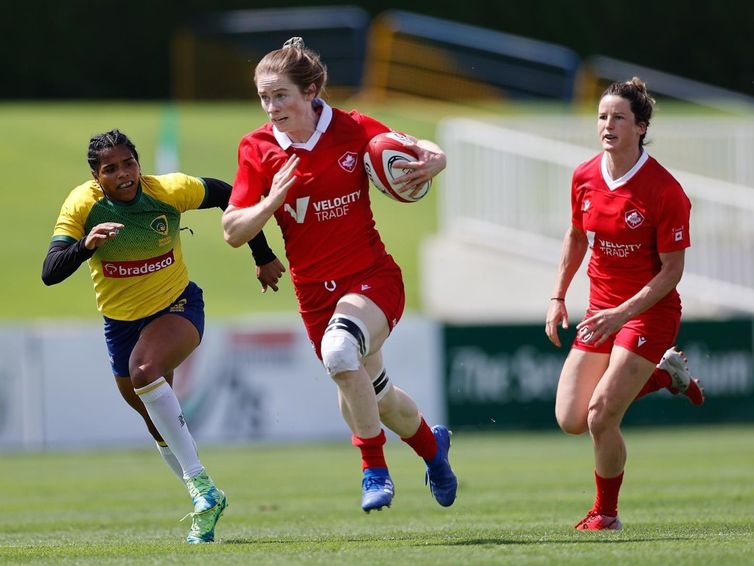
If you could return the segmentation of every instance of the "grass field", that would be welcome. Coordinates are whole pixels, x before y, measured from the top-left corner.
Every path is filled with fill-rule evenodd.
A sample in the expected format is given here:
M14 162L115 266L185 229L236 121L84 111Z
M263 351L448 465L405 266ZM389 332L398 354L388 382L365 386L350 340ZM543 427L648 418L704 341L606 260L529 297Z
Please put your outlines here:
M581 533L570 528L591 504L593 495L591 446L587 438L567 437L556 432L484 435L457 432L450 455L461 482L455 506L445 509L434 503L423 483L422 466L403 443L391 439L387 452L397 489L392 509L366 515L359 509L358 455L345 439L336 444L270 446L256 445L203 449L204 462L229 497L230 505L217 529L218 543L197 548L181 543L189 525L177 520L190 509L187 495L153 450L3 456L2 473L5 487L0 518L0 563L49 564L413 564L629 564L751 564L754 560L754 428L742 426L676 429L631 429L627 434L629 460L621 502L621 515L626 527L620 532Z
M0 564L390 564L631 564L754 564L754 426L628 430L629 462L621 501L622 533L577 533L571 527L593 502L592 453L588 439L553 433L455 434L452 459L461 481L458 502L448 510L435 505L423 484L423 468L407 448L393 439L387 453L398 492L392 509L366 515L359 510L358 457L346 438L338 444L212 447L202 449L203 461L230 498L230 506L218 529L219 544L194 547L182 543L189 525L177 520L190 510L188 496L145 439L144 450L1 455L0 474L6 488L0 508ZM83 268L61 285L46 289L38 277L59 207L70 189L87 179L86 146L90 135L117 126L136 141L144 172L152 172L165 106L160 104L72 103L0 103L0 161L6 182L0 225L3 236L0 323L64 317L98 319L88 272ZM278 294L259 294L247 250L233 250L222 241L219 210L186 213L183 222L195 232L182 238L192 278L203 286L209 318L245 317L257 313L296 310L290 283L286 280ZM237 139L264 120L253 103L178 105L178 144L183 172L233 180ZM404 270L409 311L420 307L417 253L422 239L436 230L437 193L443 190L441 177L429 198L416 205L399 205L373 192L374 209L383 239ZM394 103L386 107L346 101L342 108L358 107L396 128L433 139L437 119L450 113L430 103ZM266 230L274 249L283 256L276 225Z
M162 103L114 103L83 101L66 103L0 103L0 165L5 177L4 205L0 211L0 230L6 244L0 252L0 261L11 277L0 278L1 320L56 317L95 318L94 297L87 269L83 266L68 281L46 289L40 279L41 266L61 204L72 188L90 178L85 156L90 135L118 127L135 141L144 173L154 173L156 148L167 108ZM278 294L261 295L254 277L249 250L234 250L223 242L219 210L185 213L183 224L192 228L194 236L184 233L183 242L191 276L204 288L209 317L236 317L261 312L294 310L296 302L288 279ZM218 177L232 182L235 173L237 144L242 136L266 120L255 102L181 104L177 106L177 137L181 171L191 174ZM417 205L401 205L371 191L378 227L389 250L403 267L407 290L407 308L414 311L419 306L417 260L420 240L436 230L437 191L442 190L441 177L430 195ZM347 101L337 104L347 109L357 107L396 128L421 137L434 138L437 119L442 115L433 104L399 103L380 106ZM265 230L277 254L283 258L282 243L274 221Z

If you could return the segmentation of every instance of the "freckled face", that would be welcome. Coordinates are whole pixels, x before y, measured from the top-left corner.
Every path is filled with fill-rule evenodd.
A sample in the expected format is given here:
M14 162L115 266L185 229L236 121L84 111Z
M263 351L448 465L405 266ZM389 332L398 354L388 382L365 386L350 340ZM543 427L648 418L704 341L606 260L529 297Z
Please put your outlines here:
M134 199L137 193L140 174L140 165L130 150L124 145L119 145L112 148L108 148L100 152L100 160L97 171L92 171L92 175L99 184L108 198L115 201L128 202Z
M274 73L262 73L256 76L256 83L261 105L271 123L275 125L279 131L286 133L293 141L300 142L307 141L315 129L317 118L311 104L316 94L316 90L313 85L303 93L299 90L298 86L291 82L286 75Z
M646 133L646 126L645 122L636 123L635 116L630 107L630 101L620 96L614 95L607 95L600 100L598 110L598 132L601 145L605 152L618 153L635 151L639 146L639 141L642 134Z

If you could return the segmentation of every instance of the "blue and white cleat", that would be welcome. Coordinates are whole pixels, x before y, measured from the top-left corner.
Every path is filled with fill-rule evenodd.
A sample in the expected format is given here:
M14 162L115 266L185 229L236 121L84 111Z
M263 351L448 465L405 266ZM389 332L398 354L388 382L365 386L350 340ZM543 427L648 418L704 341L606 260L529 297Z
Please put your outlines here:
M192 520L192 525L187 537L187 543L192 544L209 543L214 541L214 531L217 523L227 505L227 500L223 491L219 490L208 475L205 469L198 474L185 481L194 505L194 512L186 515L184 519L190 516Z
M374 509L380 510L384 507L390 507L394 494L394 485L386 468L365 468L362 484L362 509L368 513Z
M425 484L429 484L432 495L441 506L447 507L452 505L456 499L457 487L458 484L456 476L452 470L448 458L448 454L451 443L450 440L451 433L444 425L436 425L431 428L437 442L438 448L437 453L432 461L427 464L427 469L425 477Z

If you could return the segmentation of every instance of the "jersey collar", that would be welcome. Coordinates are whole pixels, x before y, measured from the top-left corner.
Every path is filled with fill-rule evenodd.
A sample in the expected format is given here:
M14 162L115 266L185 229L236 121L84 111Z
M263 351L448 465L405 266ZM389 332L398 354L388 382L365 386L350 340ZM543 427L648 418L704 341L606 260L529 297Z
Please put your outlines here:
M319 98L315 98L312 102L313 106L322 108L315 130L311 137L304 143L293 142L286 133L280 132L273 124L273 133L276 140L282 149L286 150L290 147L299 148L310 151L315 147L321 136L328 128L332 120L333 111L331 107L323 100Z
M603 152L601 160L601 170L602 176L610 191L614 191L621 186L625 185L639 170L649 158L648 153L643 148L640 157L634 166L629 171L619 178L614 180L611 178L607 168L607 153Z

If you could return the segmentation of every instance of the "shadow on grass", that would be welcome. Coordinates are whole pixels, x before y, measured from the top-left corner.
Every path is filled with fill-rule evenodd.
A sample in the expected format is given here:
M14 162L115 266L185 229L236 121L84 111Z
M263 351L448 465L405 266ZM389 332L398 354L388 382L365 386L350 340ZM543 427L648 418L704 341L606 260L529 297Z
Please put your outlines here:
M486 538L417 544L417 546L466 546L489 545L540 545L563 544L591 544L595 543L602 544L611 544L632 543L666 541L682 541L689 540L693 537L649 537L609 538L599 534L597 538L586 534L586 536L591 538L575 539L572 538L525 540Z
M324 541L320 538L284 539L263 539L245 538L223 539L221 544L243 544L266 545L298 544L347 543L373 543L383 545L387 542L394 542L399 545L430 547L456 546L531 545L582 544L614 544L668 541L686 541L694 537L670 536L644 536L613 538L613 534L603 535L595 535L591 534L579 539L568 538L564 537L530 540L519 540L512 538L481 538L435 541L419 541L412 537L373 538L369 537L361 538L334 539Z

